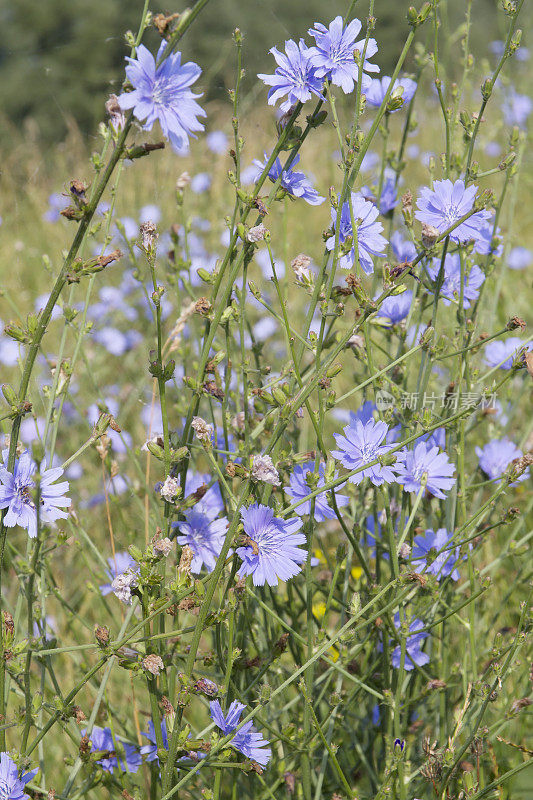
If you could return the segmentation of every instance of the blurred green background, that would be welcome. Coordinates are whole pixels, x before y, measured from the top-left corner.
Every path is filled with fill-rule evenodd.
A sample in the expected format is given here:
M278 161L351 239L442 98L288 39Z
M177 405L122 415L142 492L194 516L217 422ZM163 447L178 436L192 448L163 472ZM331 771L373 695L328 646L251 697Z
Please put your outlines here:
M144 0L0 0L0 83L2 90L0 113L4 128L29 126L35 138L46 144L62 140L73 121L86 136L93 133L103 116L103 102L110 91L118 91L124 75L125 31L137 29ZM237 25L245 35L245 63L249 88L259 71L273 72L273 61L268 52L273 45L281 45L286 38L305 36L308 28L317 20L327 23L337 14L347 12L348 0L272 0L211 0L199 23L186 38L183 48L187 57L195 60L205 69L201 84L209 100L223 99L234 80L234 59L231 33ZM407 29L405 14L413 0L375 0L375 11L380 47L377 61L385 71L395 62ZM474 52L486 54L490 40L501 37L506 15L497 12L498 0L473 0L473 14L484 24L474 26ZM464 17L466 0L450 0L444 23L453 31ZM193 4L174 0L152 0L151 12L175 13ZM368 15L369 0L358 0L353 13L363 19ZM158 47L159 35L152 29L145 34L145 43L154 50Z

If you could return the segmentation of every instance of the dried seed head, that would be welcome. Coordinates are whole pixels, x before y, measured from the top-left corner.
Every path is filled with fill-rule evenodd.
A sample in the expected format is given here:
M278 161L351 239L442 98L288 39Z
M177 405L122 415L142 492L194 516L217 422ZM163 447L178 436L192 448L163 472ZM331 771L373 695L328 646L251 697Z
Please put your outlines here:
M182 172L176 182L176 191L182 191L191 183L191 178L190 174L186 171Z
M142 246L146 252L152 251L156 240L158 236L156 225L151 221L146 221L140 225L139 231L140 231Z
M187 575L190 576L191 572L191 566L194 555L193 551L189 545L184 545L182 549L179 563L178 568L178 572L183 575Z
M246 235L247 241L251 243L255 243L260 241L264 239L267 232L268 232L266 228L262 222L259 225L251 227L248 231Z
M307 283L311 282L312 274L309 268L311 263L311 258L305 254L299 253L291 262L291 266L298 281L303 283Z
M208 423L202 418L198 416L194 416L192 421L191 426L195 432L198 439L205 443L209 443L214 432L214 426Z
M179 481L175 478L168 475L160 489L160 494L163 499L168 502L172 502L178 495L180 491Z
M270 456L266 455L255 455L252 462L251 476L254 481L266 483L275 486L280 486L281 482L277 471Z
M168 557L172 549L172 541L167 537L160 539L156 539L153 543L153 548L155 553L164 557Z
M143 669L157 677L164 668L163 662L160 656L155 654L148 654L142 661L142 665Z

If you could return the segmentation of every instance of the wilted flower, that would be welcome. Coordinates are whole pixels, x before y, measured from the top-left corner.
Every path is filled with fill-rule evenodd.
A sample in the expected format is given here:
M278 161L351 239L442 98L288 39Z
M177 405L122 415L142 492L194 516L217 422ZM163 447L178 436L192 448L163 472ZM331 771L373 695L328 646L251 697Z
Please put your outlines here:
M142 122L145 130L151 130L155 121L159 121L163 133L169 140L174 149L179 151L188 145L189 136L194 136L194 132L203 130L205 126L197 119L206 115L194 98L202 96L193 93L189 87L197 80L201 73L200 67L192 62L181 64L181 52L170 54L158 67L156 62L160 61L168 44L164 41L160 45L156 60L143 44L138 46L135 58L127 57L126 76L135 89L119 96L118 101L122 110L132 109L136 118Z
M276 586L279 579L286 581L301 571L300 565L307 557L307 552L297 546L306 542L305 535L296 532L301 528L302 522L298 517L286 520L274 516L273 510L266 505L254 504L240 511L246 537L250 544L237 549L237 553L243 562L238 572L239 577L252 575L254 585L265 585Z
M345 94L352 93L355 84L359 79L359 67L354 57L357 50L362 56L366 39L356 40L362 28L361 22L357 19L353 19L345 28L343 17L339 15L330 23L329 28L318 22L308 32L315 40L315 45L310 48L309 59L319 78L328 78L333 84L341 87ZM361 83L363 90L368 86L370 79L364 72L379 72L379 67L366 60L373 57L378 51L376 40L370 37L367 43Z
M255 243L260 241L264 239L267 232L267 230L264 224L260 222L260 224L252 227L247 231L246 237L247 241L251 243Z
M178 496L180 489L179 481L175 478L169 475L166 478L163 484L160 489L160 494L163 499L168 502L171 502Z
M214 426L208 423L202 418L198 416L194 416L192 421L191 426L195 432L198 439L205 443L209 443L214 433Z
M277 471L270 456L266 455L257 455L253 457L251 472L251 476L253 480L269 484L275 486L279 486L281 482Z
M302 253L301 253L291 261L291 266L298 281L301 282L310 282L313 277L309 268L312 261L310 257Z
M128 570L138 570L139 568L136 562L128 552L124 551L120 552L116 552L115 555L108 557L109 568L106 573L106 574L110 582L99 587L102 595L106 596L113 591L111 583L117 576Z
M121 602L130 605L132 601L132 590L138 586L138 574L133 569L129 569L114 578L111 584L111 588L113 592Z
M157 677L164 668L164 664L160 656L156 654L147 654L142 661L142 667L153 675Z
M271 758L271 750L268 746L269 742L258 732L254 728L251 720L241 727L229 743L233 748L240 752L246 757L265 767ZM225 736L231 733L238 725L245 706L236 700L232 702L225 716L219 702L215 700L210 703L210 711L212 719Z

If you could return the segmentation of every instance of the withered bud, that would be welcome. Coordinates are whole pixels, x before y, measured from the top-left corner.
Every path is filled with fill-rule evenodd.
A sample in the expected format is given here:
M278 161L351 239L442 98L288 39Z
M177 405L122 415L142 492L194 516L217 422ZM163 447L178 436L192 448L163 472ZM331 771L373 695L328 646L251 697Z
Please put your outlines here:
M443 689L447 687L447 685L445 681L438 679L431 679L426 685L426 689L429 691L433 691Z
M528 697L523 697L525 698L518 699L514 701L511 706L511 712L515 714L520 712L524 708L525 708L533 704L533 700Z
M274 646L274 652L278 654L282 653L286 650L289 638L289 632L285 632L278 640Z
M168 697L167 698L164 694L161 698L160 703L164 716L173 716L175 713L174 709Z
M190 576L191 572L191 566L194 555L193 551L189 545L184 545L182 549L179 563L178 568L178 573L183 574Z
M505 329L512 331L518 329L524 330L526 327L525 321L517 316L513 316L508 322Z
M148 654L142 661L142 665L143 669L157 677L164 668L163 662L160 656L155 654Z
M205 382L202 386L205 392L219 400L222 400L224 397L224 391L217 385L215 381L210 380Z
M516 459L511 462L511 467L509 471L509 478L510 482L517 480L528 468L533 462L533 454L527 452L526 454Z
M72 197L79 203L86 204L86 199L85 195L88 187L88 185L77 179L75 179L70 182L69 191Z
M402 203L402 209L407 210L405 211L412 212L412 203L413 199L412 192L409 190L404 193L401 199Z
M111 94L105 105L106 112L108 113L112 127L117 131L121 130L123 128L125 121L125 116L119 104L117 96L115 94Z
M110 638L110 634L109 630L106 626L102 626L97 624L94 628L95 637L98 643L101 647L105 647L109 644Z
M3 611L3 615L4 627L5 631L9 634L14 635L15 630L13 616L7 611Z
M168 36L171 32L173 21L179 19L181 13L177 12L170 15L166 15L162 13L155 14L152 20L154 26L161 37L168 38Z
M209 300L205 297L201 297L196 301L194 310L196 314L197 313L203 316L205 316L211 312L212 306Z
M155 553L164 557L168 557L172 549L172 541L167 537L160 539L156 539L153 544L153 549Z
M140 225L139 231L141 236L142 246L145 251L151 251L153 248L158 235L156 225L151 221L146 221Z
M72 709L72 716L79 725L87 719L85 714L79 705L75 705Z
M359 334L353 334L348 341L347 346L354 350L359 349L364 349L365 345L364 337Z
M245 414L242 410L233 417L232 422L233 427L240 431L244 431L245 425Z
M290 794L294 794L295 790L296 778L294 773L288 771L283 774L285 784L287 789Z
M234 462L232 461L228 461L225 470L227 475L232 478L236 476L236 466Z
M176 182L176 190L181 192L190 184L191 178L190 174L186 171L182 172Z
M79 754L81 758L85 760L88 756L91 751L91 745L89 737L87 735L83 735L80 741L79 748Z
M427 249L433 247L440 235L440 232L434 226L423 223L422 226L422 231L421 238L423 246Z

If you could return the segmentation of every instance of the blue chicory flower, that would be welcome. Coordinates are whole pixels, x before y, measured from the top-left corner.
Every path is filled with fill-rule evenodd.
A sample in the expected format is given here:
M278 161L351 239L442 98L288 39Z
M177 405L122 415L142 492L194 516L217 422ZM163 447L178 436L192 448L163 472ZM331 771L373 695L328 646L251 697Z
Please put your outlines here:
M311 490L306 480L307 476L314 473L315 467L314 462L310 461L300 465L296 466L290 476L290 486L285 488L285 493L294 503L309 495ZM314 497L314 518L318 522L336 518L335 512L328 504L328 495L324 492ZM299 515L311 514L311 500L307 500L296 508L295 512ZM336 502L339 508L345 506L349 503L349 499L346 495L338 494L336 490L335 495ZM322 462L319 466L317 488L324 486L325 480L324 476L325 470L324 464ZM334 477L338 477L335 473Z
M474 208L475 197L477 193L477 186L473 185L466 187L463 181L459 179L453 183L448 179L440 181L434 181L433 188L423 187L417 200L417 209L415 216L420 222L433 226L441 234L449 229ZM450 239L457 243L462 243L472 240L477 241L480 237L480 230L484 222L490 215L487 210L483 209L473 213L470 217L454 228L450 235Z
M309 60L315 71L316 76L322 79L326 78L339 87L347 94L352 92L355 84L359 79L359 68L354 56L357 50L362 56L365 45L365 39L357 40L362 27L361 22L355 18L345 27L343 17L339 15L330 23L329 28L318 22L308 32L315 40L315 45L310 48ZM364 73L379 72L379 67L369 61L378 51L376 40L369 37L366 47L365 60L363 65L361 83L364 91L368 85L371 79Z
M390 241L393 252L399 262L412 262L416 257L417 253L415 245L411 241L404 239L402 235L399 231L395 231L392 235Z
M519 352L523 349L531 350L533 346L531 343L524 343L519 337L509 337L505 340L496 340L491 342L486 345L484 353L484 363L490 367L499 367L500 369L507 370L511 369L513 362L518 356Z
M507 259L507 265L510 269L517 270L522 270L527 268L533 261L533 253L528 249L522 246L518 246L511 249Z
M390 450L393 445L384 443L389 429L383 421L376 422L370 418L364 425L359 419L344 428L344 434L334 434L339 450L332 452L332 456L338 460L349 470L364 468L349 478L351 483L358 484L367 476L376 487L386 483L390 483L396 480L395 471L389 466L384 466L379 463L366 467L364 466Z
M425 534L415 536L411 555L413 568L418 572L435 575L438 581L449 576L455 581L459 580L460 575L456 565L460 558L459 547L446 549L453 535L443 528L439 528L435 533L432 529L426 529ZM430 559L434 555L433 561Z
M13 474L7 470L8 450L3 453L4 464L0 466L0 509L7 509L3 523L8 527L20 526L26 529L30 538L37 537L37 514L32 492L35 488L34 476L38 468L26 450L15 461ZM48 469L41 466L40 479L40 505L39 516L41 523L51 523L59 519L68 518L68 512L64 510L71 505L71 500L65 495L69 488L69 482L54 483L63 473L63 469L59 467Z
M440 297L445 305L449 306L452 301L459 301L460 297L461 277L461 259L458 253L446 255L444 263L443 280L440 291ZM478 297L480 288L486 278L478 265L473 265L469 270L465 266L465 278L463 292L463 307L468 309ZM438 278L441 265L441 259L433 259L432 263L426 267L428 275L435 283Z
M423 666L429 662L429 656L421 650L424 640L430 635L426 632L420 632L424 625L421 619L414 619L409 626L410 633L406 639L406 647L404 669L411 672L416 666ZM399 670L401 663L401 648L399 644L394 649L392 653L392 667ZM394 624L398 629L400 626L399 613L394 615Z
M194 94L190 88L197 80L201 73L200 67L192 62L181 64L181 53L177 52L170 55L157 67L164 53L167 43L162 41L156 59L142 43L137 49L135 58L127 57L126 75L134 91L122 93L117 99L123 110L133 109L134 116L142 123L145 130L151 130L155 121L159 121L164 136L168 139L175 150L181 151L188 146L189 137L205 128L198 118L207 116L195 99L202 95Z
M148 731L141 734L149 740L150 744L144 745L140 748L140 753L146 756L146 761L151 762L155 761L159 763L159 760L157 754L157 745L155 733L155 728L152 720L150 720L148 724ZM165 720L161 720L161 730L163 746L167 750L169 749L168 734Z
M191 572L195 574L200 572L203 566L210 572L214 569L224 543L228 525L227 517L213 519L207 514L193 509L185 512L185 521L179 521L172 525L181 533L176 539L181 546L188 545L192 550L194 555L191 564Z
M374 268L372 256L383 256L387 243L386 239L382 236L383 226L378 220L379 212L375 205L367 200L359 193L352 192L351 199L353 218L356 224L356 237L359 261L363 270L366 274L373 274ZM342 206L339 230L339 243L343 243L348 239L354 237L352 225L352 214L350 210L350 202L346 201ZM339 259L339 265L343 268L350 269L355 262L355 249L353 246L348 254L342 255ZM327 249L331 251L335 246L335 233L326 242ZM331 213L334 229L337 221L337 211L333 207Z
M301 518L293 518L286 520L274 516L274 512L269 506L254 504L241 511L241 518L246 536L251 542L245 546L237 548L237 553L243 562L238 573L240 577L252 575L254 585L261 586L266 583L270 586L276 586L279 579L286 581L301 571L301 565L307 557L307 552L297 546L306 542L306 536L298 532L302 525Z
M271 48L269 52L273 55L278 65L273 75L265 74L258 74L259 78L267 85L272 87L268 93L268 104L273 105L283 97L288 97L280 105L281 112L288 113L296 103L304 103L314 95L319 95L322 88L322 81L316 76L316 72L310 61L310 51L301 38L298 44L290 38L285 44L285 54L281 52L275 47Z
M254 728L251 719L241 727L229 743L234 749L240 752L246 757L256 762L263 767L267 765L271 757L271 751L268 741L258 732ZM210 701L210 711L212 719L225 736L231 733L238 725L245 706L237 701L233 701L225 716L218 700Z
M389 325L393 325L397 324L407 317L413 301L413 292L409 289L400 294L388 296L381 304L375 318ZM379 291L374 297L375 301L380 295Z
M25 793L25 786L38 773L37 769L24 774L20 773L16 764L7 752L2 752L0 755L0 800L29 800L29 795Z
M523 452L510 440L506 437L499 439L493 439L482 447L476 446L475 451L479 461L479 466L484 473L491 479L499 482L508 467L514 460L523 456ZM512 486L529 478L530 473L528 468L517 480Z
M426 489L434 496L441 499L445 498L444 492L449 490L455 483L454 473L456 468L449 460L448 455L437 447L423 441L416 443L413 450L405 449L397 454L397 461L395 467L398 472L397 482L403 485L405 491L417 494L421 487L422 477L426 476Z
M272 182L276 182L281 175L280 185L292 198L301 198L311 205L319 205L323 203L325 198L319 195L317 191L303 172L293 169L299 162L300 158L297 154L291 164L287 169L283 169L280 159L276 158L269 171L268 176ZM259 171L258 175L263 171L268 161L268 157L265 152L263 163L259 160L254 160L254 164Z
M373 79L365 90L367 104L376 107L380 107L388 90L392 78L388 76L384 76L380 79ZM409 104L414 95L417 88L417 83L408 77L403 77L396 80L393 89L395 93L400 86L403 90L402 99L402 106L391 113L399 110Z

